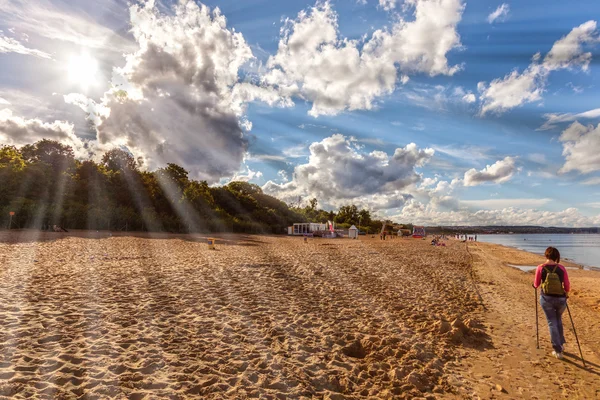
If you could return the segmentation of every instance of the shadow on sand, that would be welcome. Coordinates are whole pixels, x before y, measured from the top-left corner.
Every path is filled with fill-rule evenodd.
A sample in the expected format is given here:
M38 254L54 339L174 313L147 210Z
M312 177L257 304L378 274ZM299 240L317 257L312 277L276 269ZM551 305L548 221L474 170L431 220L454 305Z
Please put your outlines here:
M583 362L580 356L573 353L568 352L564 352L564 355L569 358L563 358L562 362L563 361L571 365L580 369L591 373L597 376L600 376L600 372L596 369L600 369L600 365L594 363L587 360L585 361L586 367L583 366Z

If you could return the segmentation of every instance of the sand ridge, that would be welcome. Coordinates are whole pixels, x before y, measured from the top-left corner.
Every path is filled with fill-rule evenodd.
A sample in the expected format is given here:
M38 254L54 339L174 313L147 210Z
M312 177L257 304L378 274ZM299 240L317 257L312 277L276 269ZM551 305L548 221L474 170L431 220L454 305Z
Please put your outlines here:
M21 398L190 398L376 398L457 397L456 384L461 378L450 372L457 363L457 349L464 347L482 348L490 345L485 329L475 314L481 311L482 305L471 281L469 258L463 243L453 242L447 247L433 247L421 240L310 240L307 245L299 238L256 236L230 236L217 242L217 251L209 251L203 238L190 235L89 236L76 234L57 237L7 238L0 245L0 348L0 395Z

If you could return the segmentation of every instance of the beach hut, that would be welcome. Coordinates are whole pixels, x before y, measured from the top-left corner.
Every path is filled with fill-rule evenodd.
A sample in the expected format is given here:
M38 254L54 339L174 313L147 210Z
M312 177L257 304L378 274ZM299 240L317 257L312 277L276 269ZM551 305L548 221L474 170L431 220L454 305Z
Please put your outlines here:
M349 234L349 238L356 239L358 238L358 229L356 228L357 227L353 225L349 228L348 232Z
M302 236L307 235L312 235L313 232L318 231L323 231L327 229L327 225L318 223L294 223L291 235L298 235ZM290 232L288 229L288 234Z

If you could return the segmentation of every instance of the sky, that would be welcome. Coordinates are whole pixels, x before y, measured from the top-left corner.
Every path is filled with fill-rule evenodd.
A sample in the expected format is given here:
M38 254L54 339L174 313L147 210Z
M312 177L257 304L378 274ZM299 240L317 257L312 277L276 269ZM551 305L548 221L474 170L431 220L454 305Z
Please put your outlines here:
M583 0L573 3L549 0L492 1L484 0L353 0L322 1L228 0L135 1L109 0L0 0L0 144L19 146L46 138L72 145L78 158L99 160L104 151L117 147L129 150L150 171L173 162L186 168L192 177L215 185L241 179L261 186L264 192L300 206L317 197L319 207L330 210L349 203L369 209L377 216L401 222L430 225L499 225L600 226L600 97L599 34L600 2Z

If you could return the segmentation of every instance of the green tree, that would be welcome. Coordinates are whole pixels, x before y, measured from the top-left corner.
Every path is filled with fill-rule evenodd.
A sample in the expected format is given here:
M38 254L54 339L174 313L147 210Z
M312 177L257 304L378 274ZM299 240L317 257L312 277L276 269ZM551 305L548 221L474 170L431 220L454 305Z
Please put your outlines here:
M114 172L123 171L137 171L138 167L135 159L132 154L124 150L115 148L105 153L102 158L102 164L106 167L108 171Z
M22 171L25 167L26 163L21 152L14 146L4 146L0 148L0 168L4 168L9 167L13 171Z
M231 192L238 193L244 195L248 195L263 194L262 189L257 185L242 181L236 181L228 183L227 187Z
M178 188L180 192L183 192L184 188L188 185L189 181L188 177L189 173L184 168L172 163L168 163L166 168L159 169L156 173L160 180L161 179L167 180L172 183Z
M358 223L359 214L356 205L348 205L346 206L341 206L335 218L335 222L341 224L351 224Z
M26 145L22 147L21 152L25 160L31 163L40 162L50 165L54 171L65 171L75 167L74 151L71 147L52 140L43 139L31 145Z
M184 167L171 163L155 171L142 171L140 161L125 149L113 149L104 154L100 163L75 160L73 149L58 142L45 139L19 148L12 146L0 146L0 225L6 226L9 211L16 211L14 221L17 227L40 227L56 223L66 228L187 232L191 230L206 231L230 231L252 233L284 233L287 226L295 222L322 222L334 220L343 227L358 223L360 217L362 226L381 227L381 221L372 220L369 210L358 210L354 204L341 207L338 213L318 209L317 198L310 199L307 206L289 205L264 193L258 185L245 182L232 182L224 186L209 186L206 181L195 181Z

